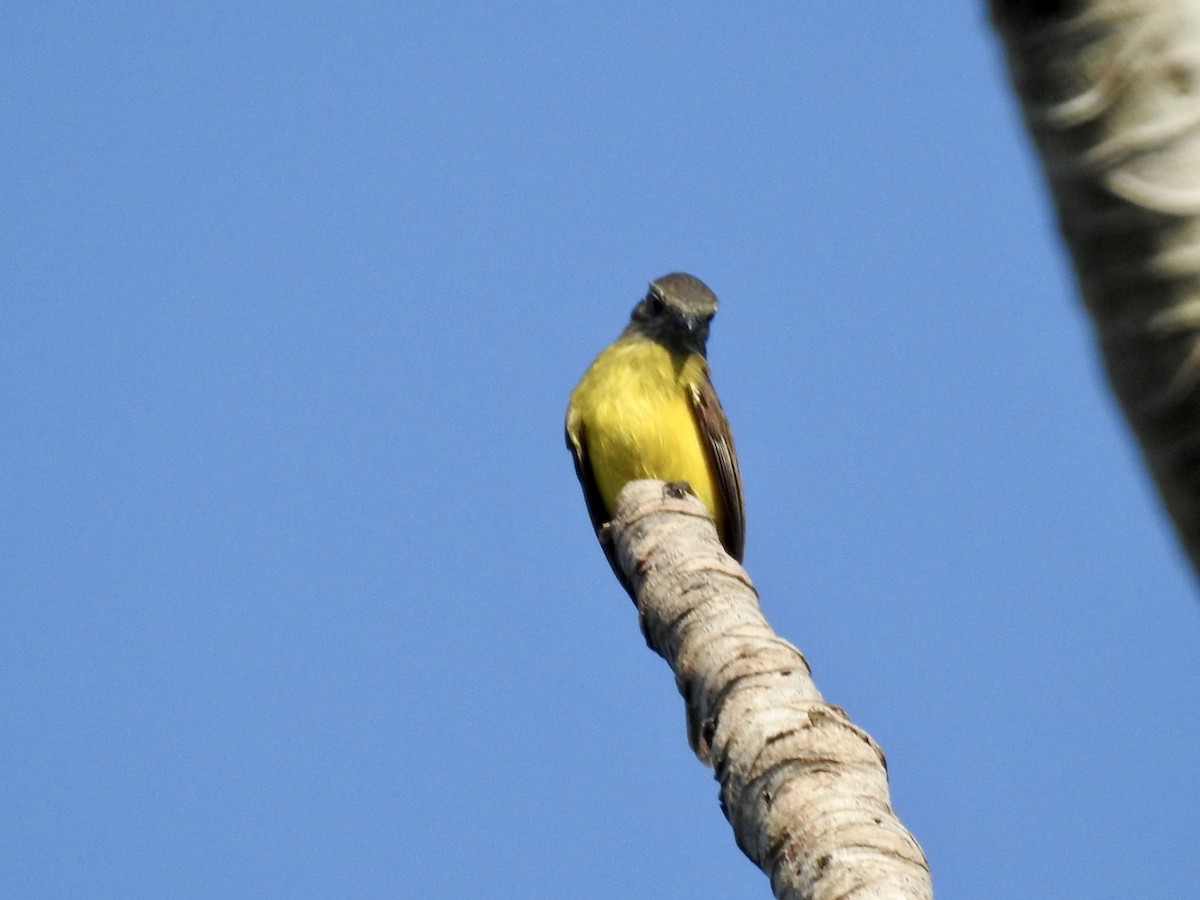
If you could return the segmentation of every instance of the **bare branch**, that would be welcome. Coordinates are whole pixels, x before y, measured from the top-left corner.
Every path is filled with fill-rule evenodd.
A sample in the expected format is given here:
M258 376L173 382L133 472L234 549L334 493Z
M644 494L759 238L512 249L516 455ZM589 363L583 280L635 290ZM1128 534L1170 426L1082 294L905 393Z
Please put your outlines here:
M774 633L760 611L757 593L744 569L724 552L706 509L696 498L654 481L636 481L621 490L609 536L620 564L635 592L643 631L650 647L668 660L685 701L693 750L716 769L722 809L732 826L738 846L769 876L776 897L815 900L932 897L928 866L922 850L890 807L884 754L867 733L853 724L843 710L822 700L801 651Z
M1165 505L1196 571L1200 572L1200 0L991 0L992 19L1005 44L1011 76L1055 200L1061 229L1074 264L1083 300L1092 316L1111 385L1138 439Z

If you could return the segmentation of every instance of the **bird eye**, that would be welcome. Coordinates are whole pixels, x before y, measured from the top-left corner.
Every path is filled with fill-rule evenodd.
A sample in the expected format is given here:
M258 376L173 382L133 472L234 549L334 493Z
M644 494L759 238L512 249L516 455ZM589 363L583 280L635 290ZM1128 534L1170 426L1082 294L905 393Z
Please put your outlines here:
M657 292L651 291L647 297L647 307L650 313L657 315L662 313L665 307L662 297Z

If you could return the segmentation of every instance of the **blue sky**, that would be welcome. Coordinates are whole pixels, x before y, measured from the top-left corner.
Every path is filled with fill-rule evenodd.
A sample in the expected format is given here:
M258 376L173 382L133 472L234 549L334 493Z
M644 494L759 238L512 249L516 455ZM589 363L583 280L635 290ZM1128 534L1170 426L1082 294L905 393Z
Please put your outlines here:
M702 276L723 300L709 349L716 382L737 437L747 491L749 568L773 625L809 655L818 685L886 748L896 809L928 852L940 896L1194 897L1200 800L1200 604L1133 445L1111 401L981 4L646 7L642 4L117 4L97 9L14 2L0 13L0 627L0 895L31 898L768 896L766 879L735 849L710 776L685 746L681 701L593 540L560 431L567 394L595 352L615 335L650 279L676 269Z

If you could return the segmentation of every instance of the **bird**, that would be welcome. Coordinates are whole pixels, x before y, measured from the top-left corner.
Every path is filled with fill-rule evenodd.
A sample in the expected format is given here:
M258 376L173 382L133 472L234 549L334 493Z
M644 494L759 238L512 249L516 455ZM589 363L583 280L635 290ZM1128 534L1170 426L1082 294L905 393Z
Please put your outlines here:
M604 539L605 525L611 520L616 496L624 485L635 479L655 479L670 483L685 482L711 513L724 550L740 563L745 551L745 519L742 480L730 427L711 379L706 350L710 324L717 310L717 297L700 279L677 271L652 281L619 337L598 354L570 395L564 432L592 524L616 575L630 595L634 593L620 571L610 542Z

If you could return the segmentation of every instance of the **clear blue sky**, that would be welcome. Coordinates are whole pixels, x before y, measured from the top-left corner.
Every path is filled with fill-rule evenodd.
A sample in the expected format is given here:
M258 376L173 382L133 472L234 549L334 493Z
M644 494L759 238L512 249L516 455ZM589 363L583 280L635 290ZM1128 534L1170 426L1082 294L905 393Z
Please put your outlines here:
M741 454L748 503L748 564L773 625L808 654L819 686L886 748L896 809L927 850L941 897L1194 897L1200 877L1200 601L1102 377L982 4L693 4L147 3L63 7L17 1L0 13L0 897L32 898L315 897L768 897L766 879L735 849L710 776L685 747L681 700L595 545L560 432L567 393L594 353L617 333L648 280L675 269L697 273L722 297L709 354Z

